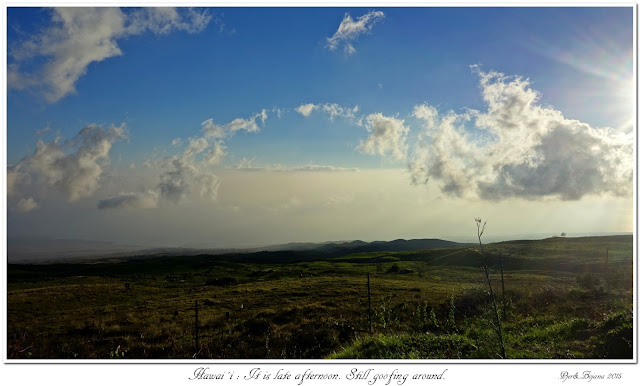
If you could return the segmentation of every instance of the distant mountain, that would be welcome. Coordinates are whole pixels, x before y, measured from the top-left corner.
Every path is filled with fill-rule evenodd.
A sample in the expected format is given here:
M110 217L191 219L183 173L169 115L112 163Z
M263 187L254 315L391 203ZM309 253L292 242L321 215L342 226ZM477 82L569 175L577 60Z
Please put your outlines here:
M8 239L8 259L10 263L61 262L76 263L87 262L126 261L131 259L150 258L165 256L184 256L242 254L259 254L265 252L299 252L312 253L316 255L336 255L367 252L400 252L427 249L464 247L471 244L458 243L439 239L421 239L365 242L360 240L348 241L336 241L321 243L292 243L255 248L215 249L180 248L148 248L93 241L62 239L55 240L45 239Z
M397 252L441 248L451 248L467 246L472 244L460 243L438 239L414 239L410 240L400 239L390 241L380 241L366 242L361 240L347 241L333 241L321 243L290 243L263 247L239 249L232 250L228 249L222 250L190 250L191 254L199 253L197 254L220 254L234 252L246 253L265 252L311 252L323 254L337 254L371 252Z
M400 239L390 241L380 241L366 242L358 240L346 243L335 243L325 244L316 248L317 251L326 252L344 252L351 253L374 252L398 252L418 250L442 248L452 248L465 246L470 244L465 244L438 239L414 239L410 240Z

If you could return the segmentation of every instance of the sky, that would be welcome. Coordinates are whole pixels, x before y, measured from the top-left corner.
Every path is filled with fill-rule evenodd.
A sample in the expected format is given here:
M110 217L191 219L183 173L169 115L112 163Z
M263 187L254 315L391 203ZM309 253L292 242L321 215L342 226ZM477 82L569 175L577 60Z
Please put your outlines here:
M7 8L7 144L6 155L7 233L10 238L70 238L146 246L240 247L300 241L381 240L420 238L473 239L477 216L487 221L486 237L633 232L634 140L636 117L633 18L633 7L482 7L134 8Z

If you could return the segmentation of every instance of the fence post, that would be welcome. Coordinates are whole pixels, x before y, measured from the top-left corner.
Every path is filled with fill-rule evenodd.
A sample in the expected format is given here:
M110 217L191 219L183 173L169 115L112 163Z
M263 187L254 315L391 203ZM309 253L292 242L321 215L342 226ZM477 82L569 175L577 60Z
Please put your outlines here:
M371 311L371 301L370 282L370 275L371 274L367 273L367 282L368 302L368 315L369 331L371 334L372 330Z
M195 304L195 353L194 357L198 355L199 349L199 332L198 313L198 302L196 299Z
M609 261L609 251L608 253L609 248L607 246L606 251L606 257L605 264L606 262L605 273L605 277L607 288L607 304L610 308L610 282Z
M506 306L505 293L504 278L503 267L504 257L502 253L500 253L500 263L501 275L502 295L502 300L503 316L503 320L506 321Z

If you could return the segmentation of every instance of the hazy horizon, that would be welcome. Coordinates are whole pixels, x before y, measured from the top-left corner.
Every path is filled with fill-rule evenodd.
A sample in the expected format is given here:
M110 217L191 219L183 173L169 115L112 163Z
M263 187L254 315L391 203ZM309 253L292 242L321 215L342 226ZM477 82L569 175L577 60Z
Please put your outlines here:
M171 253L173 249L175 254L182 250L192 250L198 252L232 250L253 250L263 248L273 250L280 246L286 246L290 244L313 244L348 243L354 241L375 242L390 242L398 239L356 240L325 240L321 241L295 240L288 242L277 242L261 244L219 245L202 244L184 245L126 245L120 244L116 241L106 241L66 239L24 238L8 239L8 263L43 263L49 261L61 262L66 259L106 257L117 255L121 256L129 254L133 256L141 252L154 251ZM508 235L483 237L483 243L489 244L497 242L521 240L540 240L555 237L574 238L596 236L632 235L633 232L595 232L571 235L552 234L548 233ZM430 237L426 236L418 239L439 239L452 242L473 244L477 243L477 237L448 237Z

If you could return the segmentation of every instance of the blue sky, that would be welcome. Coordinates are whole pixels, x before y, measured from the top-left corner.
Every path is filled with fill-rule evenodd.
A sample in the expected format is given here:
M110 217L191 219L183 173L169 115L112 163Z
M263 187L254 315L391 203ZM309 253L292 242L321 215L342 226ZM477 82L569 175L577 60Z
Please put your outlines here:
M170 243L231 243L311 240L403 237L380 226L354 232L355 222L346 221L340 232L300 231L300 224L322 223L313 210L341 204L352 219L369 210L364 202L385 208L385 222L408 224L408 212L395 207L404 199L434 201L453 209L440 229L406 230L407 238L439 232L440 237L463 234L454 218L463 207L482 204L498 217L504 208L528 207L534 214L562 208L562 229L579 232L632 230L632 139L635 109L633 78L633 7L596 8L514 7L399 8L379 7L337 8L245 8L151 9L75 9L9 8L7 16L8 98L7 104L8 234L26 236L76 237L153 244L168 237L131 237L131 232L117 231L119 221L151 225L176 213L211 211L219 221L236 224L234 235L221 229L210 235L175 229ZM613 219L605 226L570 224L575 204L590 201L610 205L601 211ZM263 232L253 221L259 212L283 225L281 232ZM78 225L60 229L47 226L64 213L76 213ZM403 188L381 202L370 196L372 190L387 189L392 180ZM299 188L320 180L320 197ZM513 230L518 221L512 217L499 231ZM539 231L521 226L515 233ZM437 218L421 214L429 224ZM194 223L206 225L207 216ZM359 188L348 184L361 179Z

